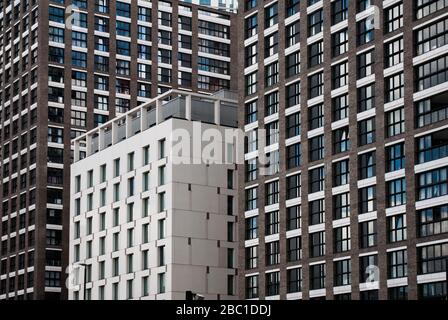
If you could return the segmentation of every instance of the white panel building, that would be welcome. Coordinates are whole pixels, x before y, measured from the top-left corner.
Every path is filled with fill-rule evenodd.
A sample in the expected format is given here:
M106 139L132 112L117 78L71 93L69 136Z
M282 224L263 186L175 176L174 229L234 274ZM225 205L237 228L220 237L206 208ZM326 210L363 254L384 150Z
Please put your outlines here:
M225 137L225 130L235 131L236 123L236 105L231 92L220 92L213 96L175 91L170 91L93 130L74 140L75 160L71 170L70 264L71 269L69 299L185 299L186 290L202 295L207 299L233 299L236 294L237 241L236 237L237 177L235 161L236 153L234 140L216 139L214 157L222 151L223 161L206 164L212 158L201 155L207 142L201 142L202 135L211 132L216 137ZM180 134L188 147L180 150L176 134Z

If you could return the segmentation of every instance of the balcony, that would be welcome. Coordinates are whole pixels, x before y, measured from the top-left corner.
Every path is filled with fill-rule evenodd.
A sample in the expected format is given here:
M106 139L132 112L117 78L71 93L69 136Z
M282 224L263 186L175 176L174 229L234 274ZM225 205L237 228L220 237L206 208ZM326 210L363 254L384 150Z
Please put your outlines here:
M171 90L153 99L148 102L133 109L98 127L84 135L73 140L75 148L75 161L79 161L84 150L80 149L87 149L87 156L95 153L121 141L136 135L154 126L172 118L183 119L190 121L197 121L236 128L237 126L237 102L235 93L223 90L213 95L200 94L175 90Z

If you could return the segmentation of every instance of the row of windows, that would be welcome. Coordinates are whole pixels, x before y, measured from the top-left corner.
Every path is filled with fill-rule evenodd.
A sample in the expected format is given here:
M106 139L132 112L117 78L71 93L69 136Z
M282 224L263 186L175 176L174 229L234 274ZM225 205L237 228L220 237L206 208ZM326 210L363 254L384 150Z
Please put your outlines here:
M447 287L445 282L431 282L418 285L418 298L426 300L438 299L439 300L444 299L447 295ZM287 288L287 293L303 292L303 283L302 268L293 268L287 270L286 278ZM333 280L334 285L337 286L341 283L351 282L351 268L350 261L343 260L339 262L335 262ZM318 265L310 267L309 282L310 290L325 288L326 274L325 265ZM265 274L265 296L280 295L280 272L270 272ZM252 299L259 298L259 275L255 275L246 277L245 284L246 289L245 294L247 299ZM408 286L399 286L397 287L390 287L387 292L388 300L408 300ZM359 300L379 300L379 289L360 291ZM352 300L352 293L344 293L342 294L335 294L333 300ZM325 295L313 298L309 300L318 299L325 299Z
M393 6L384 10L385 16L384 23L384 27L385 34L400 29L403 25L403 3L401 2ZM319 9L307 15L307 36L311 37L316 35L323 31L323 26L324 16L323 9ZM368 18L357 22L357 40L359 46L369 42L373 41L374 35L374 27ZM331 14L332 24L340 23L348 18L348 0L337 0L332 3L332 10ZM278 24L278 2L264 8L264 28L266 29ZM250 38L258 33L258 14L256 13L245 19L245 39ZM287 14L295 12L294 7L287 7Z

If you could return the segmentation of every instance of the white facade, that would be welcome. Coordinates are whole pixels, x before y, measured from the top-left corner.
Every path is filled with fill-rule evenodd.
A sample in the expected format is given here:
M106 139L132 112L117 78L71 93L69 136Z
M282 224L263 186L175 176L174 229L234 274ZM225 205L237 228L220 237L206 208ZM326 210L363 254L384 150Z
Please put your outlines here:
M76 154L71 173L70 265L75 267L75 284L69 292L69 299L184 299L186 290L202 295L207 299L232 299L237 293L235 272L237 253L236 212L232 210L237 204L235 164L176 164L181 157L171 154L171 132L181 129L188 131L194 139L193 132L200 126L202 132L211 128L223 132L227 127L176 118L162 120L157 124L132 135L128 127L125 140L114 139L108 146L100 139L107 139L100 133L99 148L87 148L87 156L81 160ZM98 130L102 130L109 125L113 127L123 119L132 119L131 112L75 140L75 150L82 153L84 143ZM201 96L187 97L187 117L191 117L191 109ZM87 277L86 294L84 298L84 271ZM160 98L152 101L161 109ZM215 111L220 100L211 104ZM111 136L117 137L114 129Z

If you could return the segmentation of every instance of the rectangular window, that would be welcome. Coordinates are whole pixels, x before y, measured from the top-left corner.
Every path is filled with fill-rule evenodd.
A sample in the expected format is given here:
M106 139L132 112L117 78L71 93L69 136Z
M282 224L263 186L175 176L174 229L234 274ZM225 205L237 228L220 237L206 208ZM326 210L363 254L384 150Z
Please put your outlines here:
M351 261L352 260L349 259L345 260L339 260L334 262L334 286L341 286L350 285L351 283Z
M372 221L368 221L360 223L359 227L360 235L360 247L363 248L367 248L371 247L376 246L377 242L377 221L375 220L370 220Z
M318 41L308 46L308 63L310 68L318 65L322 63L323 63L324 57L324 51L323 41Z
M333 196L334 220L346 218L350 216L350 194L348 193L342 193Z
M359 165L359 179L367 179L376 176L376 154L375 150L370 152L364 153L358 156Z
M336 228L333 230L334 244L334 252L338 253L343 252L349 251L351 248L351 243L350 226L345 226L343 227Z
M442 83L446 82L448 77L448 56L442 56L442 57L426 62L415 67L416 75L416 86L415 91L421 91L433 87Z
M315 200L310 202L309 205L309 216L310 216L309 220L309 224L312 225L323 223L325 222L325 204L323 199L318 199L320 200Z
M315 265L311 265L310 268L310 289L313 290L321 289L325 288L325 283L326 271L325 264L319 264Z
M370 187L366 187L359 189L359 200L360 204L359 208L360 210L360 214L369 212L376 211L376 186L368 186Z
M407 250L405 249L406 250L401 250L393 251L388 253L388 279L392 279L406 277L407 275Z
M407 227L406 219L406 215L404 214L399 214L397 215L391 216L387 218L388 240L389 244L390 243L407 240L407 238L406 225Z
M384 61L385 63L385 67L387 68L398 65L399 64L403 62L404 54L404 48L403 39L401 36L400 38L393 40L389 42L385 43L384 47L385 53L385 57Z
M385 9L385 22L384 20L385 28L385 32L387 33L392 32L402 27L403 27L403 4L402 2L398 4Z
M270 212L266 213L266 228L265 233L266 235L270 235L277 234L279 231L279 212L277 211L272 211L274 212Z
M348 38L348 29L344 29L344 30L333 33L332 34L332 57L336 57L345 53L348 52L348 43L349 45Z
M442 205L417 211L417 215L418 237L424 237L432 235L440 234L448 232L448 205Z
M320 9L308 15L308 37L311 37L319 33L323 30L323 11L324 10Z
M406 185L405 178L402 178L394 180L391 181L387 181L386 186L386 207L393 207L406 204Z
M424 172L417 175L417 200L424 200L439 197L448 194L448 167L441 168L428 171Z
M373 118L368 118L370 119L363 120L359 122L358 126L358 130L359 140L358 142L359 146L364 146L362 145L370 144L375 142L376 135L375 134L375 119Z
M347 85L348 83L348 62L344 62L339 64L332 66L332 89L336 89Z

